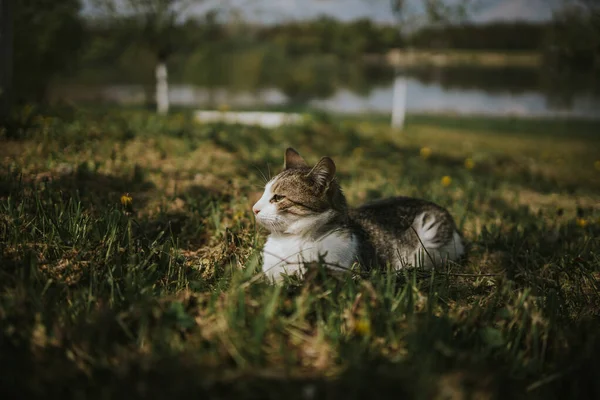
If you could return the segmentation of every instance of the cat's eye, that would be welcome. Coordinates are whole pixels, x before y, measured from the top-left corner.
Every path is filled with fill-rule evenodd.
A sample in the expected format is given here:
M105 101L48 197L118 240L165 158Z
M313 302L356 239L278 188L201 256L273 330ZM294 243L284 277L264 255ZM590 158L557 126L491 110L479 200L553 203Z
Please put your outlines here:
M284 196L275 194L275 196L274 194L270 200L271 203L275 203L280 201L286 197Z

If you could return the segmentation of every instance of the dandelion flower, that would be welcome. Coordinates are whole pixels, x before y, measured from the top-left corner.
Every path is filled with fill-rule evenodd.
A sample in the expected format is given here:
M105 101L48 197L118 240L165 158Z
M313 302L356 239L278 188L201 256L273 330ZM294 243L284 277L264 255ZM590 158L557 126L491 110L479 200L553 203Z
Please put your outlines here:
M452 182L452 178L449 176L445 176L441 178L441 183L444 187L448 187Z
M127 194L122 195L120 199L120 201L122 205L126 211L131 212L132 210L132 204L133 200L129 193L125 193Z
M464 160L464 165L466 169L471 170L474 168L475 164L474 160L470 158L468 158Z
M427 147L424 147L420 149L420 154L421 158L426 159L427 159L431 156L432 152L432 150L431 149Z
M357 321L354 328L354 331L357 335L362 336L369 336L371 333L371 325L369 320L367 319L362 319L358 321Z
M578 226L583 228L587 226L588 222L586 219L582 218L577 218L576 221L576 223Z
M245 212L242 210L238 210L234 215L233 217L234 221L239 221L245 218Z

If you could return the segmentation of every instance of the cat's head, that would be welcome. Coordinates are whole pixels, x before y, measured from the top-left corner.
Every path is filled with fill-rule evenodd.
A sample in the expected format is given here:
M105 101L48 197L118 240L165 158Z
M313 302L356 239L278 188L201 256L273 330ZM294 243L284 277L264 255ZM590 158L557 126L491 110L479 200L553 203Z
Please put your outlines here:
M267 183L263 195L253 207L257 222L273 233L290 234L308 234L336 218L345 217L347 208L345 198L335 178L336 167L332 159L328 157L322 157L314 167L309 167L303 158L292 148L288 148L285 153L284 162L284 170Z

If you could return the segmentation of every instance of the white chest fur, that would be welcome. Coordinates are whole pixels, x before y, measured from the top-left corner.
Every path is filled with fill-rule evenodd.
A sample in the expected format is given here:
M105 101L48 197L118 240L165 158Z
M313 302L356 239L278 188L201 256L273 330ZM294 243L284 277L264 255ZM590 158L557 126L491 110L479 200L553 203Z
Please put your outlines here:
M263 272L271 279L280 280L283 274L304 273L304 263L318 262L323 261L326 267L333 269L349 269L356 260L358 249L358 243L355 237L348 232L340 231L331 233L317 240L312 240L298 235L270 235L264 247L263 254Z

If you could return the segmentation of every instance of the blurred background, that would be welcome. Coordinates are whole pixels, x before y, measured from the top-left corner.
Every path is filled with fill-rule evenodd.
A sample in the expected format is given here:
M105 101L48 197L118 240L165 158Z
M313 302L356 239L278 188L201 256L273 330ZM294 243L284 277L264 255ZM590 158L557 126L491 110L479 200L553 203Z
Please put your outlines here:
M212 109L308 110L340 113L389 115L392 109L395 81L406 99L405 106L409 113L453 113L474 115L569 116L596 118L600 107L600 22L597 3L592 0L410 0L290 0L273 2L266 0L63 0L16 0L1 0L5 22L11 12L13 21L11 34L8 23L3 23L5 43L11 35L14 45L11 57L5 50L2 59L3 98L14 107L28 103L83 105L112 104L155 108L157 101L157 67L168 74L158 91L168 94L168 103L158 107L186 107Z

